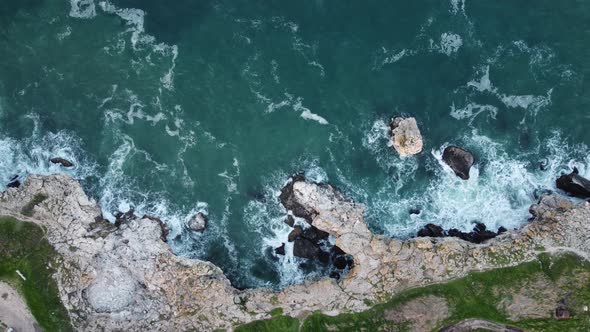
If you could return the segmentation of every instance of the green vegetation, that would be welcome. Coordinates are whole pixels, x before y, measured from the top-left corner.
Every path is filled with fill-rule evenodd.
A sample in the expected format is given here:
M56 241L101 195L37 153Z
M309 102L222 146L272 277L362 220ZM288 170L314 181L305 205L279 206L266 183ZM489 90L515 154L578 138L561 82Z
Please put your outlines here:
M479 318L519 327L529 331L590 331L590 315L580 309L585 305L590 305L590 264L570 254L557 256L541 254L536 261L513 267L484 272L472 273L466 277L446 283L408 290L396 296L389 302L377 305L367 311L351 314L342 314L333 318L316 312L301 322L291 318L282 316L241 326L238 331L290 331L297 330L298 326L300 331L406 331L410 330L412 321L393 321L386 319L386 312L400 312L405 305L412 300L429 296L445 299L449 306L448 314L433 330L470 318ZM541 305L548 305L546 318L511 321L508 312L499 305L503 300L512 299L513 295L521 291ZM560 299L564 297L568 297L568 307L572 317L566 320L557 320L551 316L552 309L557 303L549 303L548 293ZM285 322L290 323L281 328Z
M55 260L56 254L54 250L44 237L44 231L38 226L31 223L18 221L12 218L0 217L0 280L7 282L17 289L22 295L36 320L45 331L72 331L67 312L60 301L56 283L51 276L56 270L49 267L49 263L54 267L58 264ZM23 280L17 275L16 270L20 271L28 280ZM36 198L32 201L41 201L46 198Z
M34 207L41 203L48 198L46 195L39 193L34 196L33 199L22 208L21 213L26 216L32 216L33 214Z

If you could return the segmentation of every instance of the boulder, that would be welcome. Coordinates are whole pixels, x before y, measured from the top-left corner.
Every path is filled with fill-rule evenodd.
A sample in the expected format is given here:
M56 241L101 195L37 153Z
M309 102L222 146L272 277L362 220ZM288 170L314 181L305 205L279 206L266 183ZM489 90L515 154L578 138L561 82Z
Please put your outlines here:
M281 243L283 244L281 246L274 249L275 250L275 254L279 255L283 255L284 257L285 253L285 243Z
M313 260L317 260L323 263L327 263L329 260L329 253L323 251L318 244L311 241L302 237L300 237L294 241L293 254L294 256Z
M437 225L435 225L430 223L428 224L418 231L417 236L420 237L443 237L444 235L443 228Z
M556 187L566 192L572 196L582 198L586 198L590 197L590 180L587 179L579 175L578 169L575 166L573 170L570 174L560 176L556 181Z
M305 219L309 223L311 223L316 214L315 211L311 211L307 209L301 204L297 200L294 193L293 188L294 184L298 182L305 181L305 176L301 173L292 176L288 183L281 190L279 197L280 201L286 210L291 212L294 216L299 217Z
M202 233L205 229L207 226L208 220L207 216L203 213L199 212L188 221L187 225L188 229L194 232L197 232Z
M410 155L414 155L420 153L423 148L423 140L416 121L413 117L408 118L398 117L394 117L390 123L390 131L393 147L401 156Z
M471 168L475 161L474 156L468 151L456 146L448 146L444 151L442 157L443 161L452 169L457 176L464 180L469 179L469 172Z
M21 183L18 175L16 175L12 177L6 187L9 188L16 188L20 187Z
M288 238L288 242L292 242L294 241L303 234L303 229L299 226L295 226L293 230L289 233Z
M65 159L60 157L50 158L50 162L55 164L59 164L62 166L67 168L75 166L74 165L74 164L68 160Z
M136 219L137 217L135 214L133 209L130 209L130 210L124 213L123 212L119 212L115 213L115 226L119 227L123 224L128 223L128 222Z

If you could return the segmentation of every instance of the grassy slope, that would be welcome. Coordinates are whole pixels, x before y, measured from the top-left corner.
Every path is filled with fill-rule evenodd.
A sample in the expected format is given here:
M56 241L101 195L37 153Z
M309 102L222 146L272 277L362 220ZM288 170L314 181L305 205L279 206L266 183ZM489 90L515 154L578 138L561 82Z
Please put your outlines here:
M0 217L0 279L13 285L23 296L33 315L44 330L49 331L72 331L67 312L59 300L57 284L51 276L55 271L48 267L49 262L56 267L55 259L56 255L54 250L44 237L44 231L38 226L31 223L18 221L11 218ZM24 282L16 273L17 269L28 279Z
M570 303L576 304L573 308L580 308L582 304L590 304L590 284L586 281L580 285L579 276L590 273L590 264L570 255L552 256L542 254L536 261L509 268L471 274L467 277L444 284L409 290L400 294L387 303L378 305L364 312L353 314L344 314L334 317L314 313L302 322L282 316L241 326L236 331L377 331L381 330L394 331L405 331L409 329L408 323L397 326L383 318L384 310L394 309L413 299L427 295L433 295L447 299L451 309L451 316L441 325L448 325L467 318L480 318L521 327L528 331L590 331L590 317L588 313L572 311L573 318L566 320L556 320L552 318L529 320L514 322L509 321L505 313L497 309L496 305L500 300L499 291L507 290L508 292L517 291L526 286L528 282L542 278L549 281L549 286L559 288L560 295L571 292ZM284 327L288 318L290 324Z

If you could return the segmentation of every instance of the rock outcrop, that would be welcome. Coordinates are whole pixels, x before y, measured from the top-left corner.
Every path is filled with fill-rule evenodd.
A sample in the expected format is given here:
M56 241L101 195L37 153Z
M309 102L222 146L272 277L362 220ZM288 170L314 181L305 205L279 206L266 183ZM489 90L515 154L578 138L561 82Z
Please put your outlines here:
M344 199L333 187L292 180L290 200L305 211L314 211L309 216L314 227L335 237L336 246L354 258L354 265L346 276L339 280L326 278L288 287L280 292L267 289L238 290L234 288L219 268L208 262L175 256L161 237L162 227L158 221L148 218L131 219L117 225L109 224L100 218L100 210L96 203L87 197L78 183L63 174L45 177L30 176L20 188L8 189L0 195L0 214L34 222L45 227L48 241L54 246L61 259L56 276L61 299L68 310L76 329L86 331L119 330L133 331L158 330L162 331L187 330L211 331L218 328L225 329L254 320L269 318L271 310L281 307L286 315L301 318L316 310L331 315L368 309L366 303L383 301L405 289L462 277L471 271L510 266L535 259L540 251L571 251L587 259L590 255L590 203L583 203L575 205L558 196L544 196L531 209L536 219L519 230L507 232L479 245L453 238L417 238L403 241L372 234L363 220L364 206ZM30 208L30 217L21 214L23 207L35 202ZM40 195L46 197L43 201L34 199Z
M560 176L556 181L557 188L561 189L571 195L576 197L585 198L590 198L590 180L587 179L579 175L578 169L575 166L573 170L570 174Z
M399 117L394 117L390 123L390 131L393 147L402 156L419 154L423 149L423 142L421 134L417 125L416 119L412 117L407 118Z
M454 172L457 176L464 180L469 180L469 175L470 169L474 163L475 159L473 155L468 151L459 147L455 146L448 146L443 152L442 159Z
M68 160L60 157L53 157L55 158L51 158L50 161L51 163L58 164L64 167L69 168L74 166L74 164Z
M189 220L187 224L188 229L194 232L202 233L206 228L207 226L208 220L207 216L203 213L199 212Z

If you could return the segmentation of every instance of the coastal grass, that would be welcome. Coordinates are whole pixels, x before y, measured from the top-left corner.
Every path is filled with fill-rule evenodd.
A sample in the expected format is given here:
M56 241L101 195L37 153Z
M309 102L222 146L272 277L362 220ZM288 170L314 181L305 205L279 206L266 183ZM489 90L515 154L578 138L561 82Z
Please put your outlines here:
M44 237L44 232L41 227L32 223L19 221L9 217L0 217L0 279L16 288L23 297L33 315L41 327L46 331L72 331L72 329L67 312L60 301L56 282L51 276L55 271L51 266L56 266L56 254L54 250ZM26 277L26 281L18 276L17 269Z
M536 260L513 267L497 269L491 271L471 273L466 277L443 284L439 284L407 290L395 296L387 303L379 304L364 312L343 314L336 316L329 316L315 312L300 323L299 331L376 331L380 330L397 331L411 331L411 322L393 322L385 319L385 312L399 310L409 301L427 296L434 296L445 299L449 306L449 316L434 330L471 318L483 319L522 328L528 331L590 331L590 315L580 309L585 305L590 305L590 264L571 254L556 255L540 254ZM535 290L528 288L530 284L540 280L546 282L546 287L551 289L561 296L567 297L572 317L566 320L557 320L549 315L542 319L530 319L513 322L509 320L508 314L499 308L498 304L507 296L522 289L527 289L528 295L543 298L543 294L534 294ZM251 323L241 327L240 331L291 331L296 322L291 321L290 329L279 329L278 320L285 321L284 315L263 321Z

